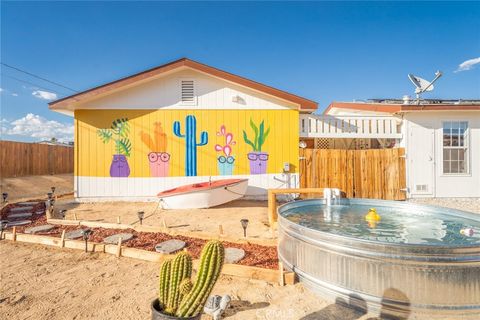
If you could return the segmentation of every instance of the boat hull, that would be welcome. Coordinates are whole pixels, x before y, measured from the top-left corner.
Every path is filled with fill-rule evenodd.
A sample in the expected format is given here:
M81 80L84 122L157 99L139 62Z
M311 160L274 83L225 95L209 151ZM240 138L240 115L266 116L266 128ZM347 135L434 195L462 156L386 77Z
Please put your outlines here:
M158 194L163 209L194 209L214 207L240 198L245 195L248 185L248 179L230 179L224 180L214 181L210 183L202 183L185 186L170 190L165 191Z

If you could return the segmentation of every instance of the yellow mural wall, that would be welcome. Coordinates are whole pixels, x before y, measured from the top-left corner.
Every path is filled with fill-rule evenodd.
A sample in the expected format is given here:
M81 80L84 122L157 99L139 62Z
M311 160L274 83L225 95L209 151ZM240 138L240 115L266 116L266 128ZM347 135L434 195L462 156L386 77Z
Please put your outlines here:
M205 131L208 136L208 144L197 147L197 176L214 176L220 174L219 157L224 156L225 161L229 156L234 158L232 166L233 174L252 174L251 162L255 167L261 156L263 160L262 164L266 166L266 173L277 173L282 172L284 162L291 163L291 173L298 172L298 111L294 110L76 110L75 114L76 160L74 173L78 176L108 177L127 175L123 159L128 163L128 177L175 176L186 176L187 158L187 152L191 161L192 154L187 151L187 139L174 134L174 122L178 121L179 133L184 135L189 125L192 132L192 117L187 121L187 116L193 116L196 121L196 144L201 142L201 132ZM248 155L252 151L252 146L245 142L242 131L245 130L248 139L253 142L255 134L249 120L260 130L260 123L264 121L264 132L270 130L261 149L267 156L249 155L255 160L249 160ZM113 157L120 151L124 152L123 146L130 147L129 156ZM112 159L121 164L112 168ZM125 119L115 123L112 131L112 123L117 119ZM126 138L125 143L116 142ZM228 174L228 167L224 173ZM255 173L264 173L257 170ZM221 129L222 124L226 130Z

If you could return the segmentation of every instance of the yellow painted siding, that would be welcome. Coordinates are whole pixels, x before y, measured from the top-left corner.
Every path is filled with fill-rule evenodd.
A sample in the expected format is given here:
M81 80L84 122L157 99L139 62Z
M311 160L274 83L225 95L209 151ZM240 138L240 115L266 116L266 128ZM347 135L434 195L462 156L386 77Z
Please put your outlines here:
M166 152L170 155L168 176L186 176L185 169L186 146L185 139L176 136L173 131L173 121L179 121L182 135L185 133L186 117L191 114L196 117L197 135L197 143L200 143L200 132L205 130L208 134L208 145L197 147L197 176L212 176L219 175L217 164L217 157L222 153L215 151L215 144L224 144L225 137L217 135L221 125L225 125L227 132L232 132L235 143L232 147L232 154L235 158L233 174L250 174L248 155L252 148L243 140L243 129L247 132L248 137L253 140L254 133L250 125L250 118L258 126L263 119L266 129L270 127L270 132L262 148L269 156L267 163L267 173L278 173L282 171L284 161L292 164L293 172L298 172L298 111L294 110L79 110L75 112L76 156L75 172L77 176L110 177L110 167L115 150L114 140L104 144L98 134L98 129L109 129L115 119L128 118L130 129L128 136L132 146L131 155L127 158L130 171L129 177L152 177L148 156L151 151L160 152ZM154 137L155 122L160 122L166 135L167 145L166 150L151 150L141 139L141 131Z

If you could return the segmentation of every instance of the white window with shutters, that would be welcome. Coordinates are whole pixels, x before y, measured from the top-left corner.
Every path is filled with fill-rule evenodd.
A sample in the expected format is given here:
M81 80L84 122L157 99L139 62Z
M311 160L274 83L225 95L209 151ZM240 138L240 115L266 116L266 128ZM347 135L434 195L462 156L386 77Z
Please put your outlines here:
M181 105L186 105L190 106L198 104L197 103L195 86L195 82L194 79L190 79L182 78L184 79L180 79L180 99Z

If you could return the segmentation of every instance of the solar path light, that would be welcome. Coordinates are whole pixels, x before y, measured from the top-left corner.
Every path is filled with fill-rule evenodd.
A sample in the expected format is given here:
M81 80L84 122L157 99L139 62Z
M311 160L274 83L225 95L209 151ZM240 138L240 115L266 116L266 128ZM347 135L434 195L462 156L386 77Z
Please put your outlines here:
M243 229L244 231L244 237L246 237L246 232L249 221L248 219L241 219L240 221Z
M4 239L3 238L3 233L4 231L7 227L8 221L6 220L0 220L0 240Z
M144 211L139 211L140 212L137 212L138 219L139 219L140 224L141 226L144 218Z
M55 193L56 187L54 186L51 187L52 194Z
M5 203L6 202L8 197L8 193L4 192L3 194L2 192L3 202Z
M62 209L61 211L60 209L60 215L62 219L65 219L66 214L67 210L66 209Z
M83 239L85 242L85 252L88 252L88 239L90 235L92 232L92 230L90 229L86 229L82 230L82 235Z

